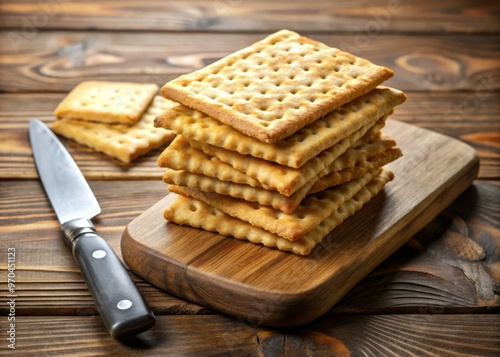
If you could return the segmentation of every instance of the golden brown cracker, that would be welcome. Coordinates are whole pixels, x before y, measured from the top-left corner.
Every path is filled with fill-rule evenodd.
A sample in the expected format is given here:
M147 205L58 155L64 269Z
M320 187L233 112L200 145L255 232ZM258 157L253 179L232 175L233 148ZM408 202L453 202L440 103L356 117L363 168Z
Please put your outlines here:
M356 178L361 177L368 172L379 168L397 159L403 155L399 148L390 148L382 153L377 154L369 158L364 162L357 163L352 167L345 167L339 171L333 171L325 175L312 186L307 194L310 194L318 192L334 186L340 185Z
M293 194L289 197L285 196L274 190L267 190L262 188L220 180L216 178L193 173L182 170L175 170L167 169L164 174L163 179L164 182L178 186L184 186L207 192L215 192L222 195L227 195L236 198L251 202L257 202L262 205L269 206L288 214L292 213L298 206L302 200L308 193L313 185L317 183L317 179L307 183ZM322 176L326 174L327 170L319 175Z
M242 220L292 241L299 239L311 231L342 204L353 196L376 175L378 171L374 171L360 178L352 180L342 185L306 197L295 210L292 214L287 214L268 206L263 206L257 203L246 201L232 197L181 186L169 185L169 191L200 200L232 216Z
M177 106L163 113L155 119L155 126L169 129L191 141L201 142L237 152L243 155L248 155L291 167L296 169L321 152L348 136L368 123L379 118L404 101L407 97L401 92L392 88L380 87L352 101L301 129L287 138L272 144L266 143L248 136L233 128L199 111L182 106Z
M246 48L229 55L219 61L166 83L161 90L162 95L186 106L200 111L245 134L267 143L274 143L289 136L305 126L358 97L369 92L394 75L392 70L374 64L366 60L310 39L288 30L282 30Z
M158 166L175 170L183 170L198 174L216 178L222 181L228 181L248 185L254 187L263 187L260 182L246 175L240 171L236 170L230 165L221 161L217 158L209 155L200 150L192 148L187 140L181 136L177 136L172 142L160 155L157 160Z
M131 126L122 124L110 125L112 124L99 123L68 119L64 119L58 120L52 123L51 128L54 132L60 135L96 150L104 153L109 156L114 157L126 163L130 163L137 158L173 139L175 135L172 131L161 128L155 128L153 125L154 117L174 104L170 101L160 96L156 96L151 105L136 124Z
M394 178L390 171L385 170L374 178L353 197L342 204L310 232L303 237L295 241L288 240L227 214L222 211L203 202L190 198L178 196L174 202L164 210L164 217L171 222L203 229L258 244L301 255L308 255L325 237L350 216L360 209L383 189L386 183Z
M85 81L77 85L62 101L55 110L54 115L58 118L78 119L88 121L116 124L124 124L131 125L136 123L147 109L153 99L158 91L158 86L154 84L149 84L118 82L94 81Z
M307 194L313 193L312 189L313 185L317 193L319 187L325 188L346 182L350 179L362 176L371 170L382 166L383 162L374 158L383 155L396 143L391 138L382 138L373 142L363 144L349 149L315 178L306 184L289 197L282 195L276 191L227 181L223 181L217 178L194 173L184 170L177 170L167 169L164 174L163 181L170 184L195 188L203 191L212 192L266 205L270 206L283 212L289 214L293 212ZM198 150L187 147L182 150L183 154L187 156L186 160L180 160L184 162L195 159ZM323 176L328 173L329 179L325 181ZM216 172L218 168L212 168L209 173ZM342 182L334 182L334 178L338 181L342 178ZM383 163L392 161L388 159ZM236 169L236 174L240 173ZM166 156L173 157L170 154Z
M281 165L276 163L246 155L242 155L236 152L220 148L208 144L189 141L190 145L201 150L207 154L218 158L249 177L258 181L262 187L269 189L277 190L282 195L289 196L293 194L308 182L314 179L323 170L367 133L373 127L383 127L386 117L385 115L375 123L372 122L366 125L346 138L337 143L330 148L323 151L318 155L314 157L297 169Z

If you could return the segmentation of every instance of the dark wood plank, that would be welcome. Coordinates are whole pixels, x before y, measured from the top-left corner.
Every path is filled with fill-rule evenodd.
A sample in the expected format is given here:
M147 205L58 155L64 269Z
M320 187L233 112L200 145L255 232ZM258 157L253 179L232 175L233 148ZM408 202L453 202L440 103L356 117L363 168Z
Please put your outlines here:
M497 20L499 8L495 1L482 1L454 0L437 1L427 0L416 3L408 0L397 1L375 0L368 3L359 0L347 1L314 0L309 2L288 0L269 1L217 0L213 1L193 0L178 2L157 0L144 2L130 1L81 1L77 3L66 1L56 1L10 0L0 2L0 23L3 28L19 28L23 26L27 32L45 29L101 29L118 30L217 31L272 31L283 28L312 31L343 31L376 34L382 32L406 32L429 33L437 32L456 33L492 33L500 31Z
M435 220L416 236L416 240L400 249L356 287L330 313L353 313L400 312L419 313L431 311L449 312L470 309L474 311L494 306L500 306L498 299L498 287L500 276L498 269L499 240L498 203L500 199L500 185L476 182ZM2 180L0 186L0 256L6 256L7 247L16 247L17 303L17 313L23 315L39 315L84 314L95 313L95 308L88 291L69 252L63 244L58 225L40 184L32 180ZM91 181L91 186L100 202L103 213L94 221L99 232L120 255L120 242L123 229L132 220L155 203L166 185L161 182L143 181L127 182ZM156 314L189 314L212 313L208 309L164 293L134 277ZM0 286L0 313L7 311L6 299L7 291L6 281L2 279ZM481 252L485 255L467 256L464 251ZM6 269L5 259L1 259L0 271L4 274ZM457 246L452 244L450 237L462 243ZM476 207L474 211L469 211L471 206Z
M192 356L227 355L259 356L258 330L241 322L222 316L195 316L191 318L184 316L158 316L156 324L153 328L136 337L128 338L122 342L112 339L98 316L81 316L59 317L49 316L35 317L29 316L16 318L16 352L24 356L38 356L55 355L78 356L100 355L117 356L142 356L146 355L177 356L187 355Z
M331 313L362 312L368 313L374 307L380 312L389 313L394 309L400 312L413 304L419 305L418 313L437 313L467 311L472 306L482 306L487 311L493 308L500 312L500 294L498 289L500 282L500 208L500 186L476 183L470 187L410 241L395 253L359 284L336 306L330 311ZM471 210L472 205L477 209Z
M497 356L500 352L500 320L499 315L486 314L463 315L414 314L410 315L394 315L340 316L326 317L302 328L293 330L276 330L249 325L243 322L222 316L158 316L156 325L150 330L136 337L120 342L111 338L97 316L44 317L16 317L16 352L25 355L67 355L76 356L99 355L115 355L138 356L148 355L175 356L219 356L223 355L252 356L394 356L410 355L427 356Z
M38 91L44 92L57 91L67 92L82 80L96 79L100 80L164 83L182 74L190 72L263 38L266 34L164 33L84 32L39 32L27 41L15 43L8 39L8 30L0 33L0 78L0 90L9 92ZM490 93L499 86L497 78L499 69L498 53L500 46L499 36L410 36L382 35L374 36L366 41L361 41L354 35L311 34L312 38L332 46L347 50L381 65L394 69L396 75L386 83L402 90L412 91L445 90L449 91L466 90Z
M439 312L426 312L403 315L330 316L320 319L311 325L293 332L286 332L285 355L307 355L311 353L318 356L327 355L331 351L335 351L338 356L480 356L497 356L500 352L500 346L498 342L500 337L500 315L444 315Z
M462 140L475 148L480 158L479 179L500 179L500 153L498 148L500 125L497 115L500 111L500 102L496 93L454 92L436 92L432 93L408 92L408 100L402 105L398 107L392 117L425 128ZM0 94L0 137L3 143L0 147L0 178L36 178L37 174L33 163L27 133L28 121L30 117L37 117L48 123L54 120L53 111L66 93L53 93L17 94ZM133 163L128 165L86 148L76 143L62 138L63 142L77 162L87 179L145 179L160 180L164 170L157 167L156 161L161 149L156 150Z
M16 290L18 294L16 310L19 314L43 315L48 313L56 315L65 314L95 313L95 307L87 288L71 255L63 243L59 225L41 185L38 181L18 181L2 180L0 186L0 239L2 243L1 254L7 257L7 247L13 247L16 251ZM93 222L101 235L121 257L120 243L121 235L125 226L138 215L157 201L159 196L167 192L166 185L159 181L124 181L112 182L92 181L90 184L101 206L102 212ZM134 280L139 283L139 288L145 295L154 308L155 313L202 313L207 310L203 307L181 300L150 286L134 275ZM2 278L0 286L2 293L0 299L3 303L7 297L7 281ZM6 272L6 260L2 258L0 270ZM4 305L0 310L6 310Z

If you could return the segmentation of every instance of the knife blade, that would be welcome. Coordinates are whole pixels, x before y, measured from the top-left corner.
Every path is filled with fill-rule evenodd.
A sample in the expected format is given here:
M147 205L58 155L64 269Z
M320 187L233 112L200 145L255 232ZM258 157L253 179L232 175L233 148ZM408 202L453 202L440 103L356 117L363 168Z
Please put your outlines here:
M99 204L87 182L77 165L68 152L52 131L39 119L31 119L29 123L29 136L35 163L42 184L60 223L65 244L71 251L78 265L102 319L111 336L117 339L138 334L151 328L155 322L155 317L122 263L110 245L99 236L91 220L101 212Z

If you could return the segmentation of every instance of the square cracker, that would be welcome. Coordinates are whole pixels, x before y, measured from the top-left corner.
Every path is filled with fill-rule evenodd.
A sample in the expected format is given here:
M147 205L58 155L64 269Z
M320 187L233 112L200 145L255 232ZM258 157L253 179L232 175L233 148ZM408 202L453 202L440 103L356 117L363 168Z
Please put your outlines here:
M283 30L269 36L206 67L179 77L165 84L161 90L162 95L186 106L200 111L242 132L247 135L268 143L273 143L287 137L303 127L356 98L372 90L394 75L390 69L376 65L366 60L307 38L288 30Z
M287 138L272 144L266 143L248 136L233 128L199 111L181 106L175 107L163 113L155 119L155 126L166 128L192 141L201 142L237 152L243 155L248 155L291 167L298 168L313 157L351 134L367 123L378 118L406 100L406 95L402 92L391 88L379 87L352 101L301 129Z
M187 225L243 240L247 240L253 243L275 248L301 255L308 255L325 237L350 216L360 209L383 189L386 183L394 178L390 171L385 170L373 179L355 195L340 206L311 231L303 237L295 241L291 241L231 216L201 201L179 195L174 202L164 210L164 216L168 221L183 225Z
M138 121L143 113L145 112L158 91L158 86L154 84L126 83L120 82L91 81L85 81L77 85L63 100L55 110L54 115L58 118L65 118L78 119L88 121L117 124L116 123L132 125Z
M56 133L67 138L116 158L126 163L128 163L171 140L175 137L174 133L168 130L161 128L155 128L153 125L154 117L171 106L176 104L160 96L156 96L150 106L137 123L131 126L122 124L110 124L90 122L70 119L64 119L58 120L52 123L51 129Z
M292 214L286 214L269 206L263 206L257 203L209 192L205 192L197 189L173 185L169 185L169 191L200 200L232 216L273 233L291 241L299 240L312 230L347 200L354 196L361 189L377 174L377 170L361 177L350 181L342 185L334 187L306 197Z

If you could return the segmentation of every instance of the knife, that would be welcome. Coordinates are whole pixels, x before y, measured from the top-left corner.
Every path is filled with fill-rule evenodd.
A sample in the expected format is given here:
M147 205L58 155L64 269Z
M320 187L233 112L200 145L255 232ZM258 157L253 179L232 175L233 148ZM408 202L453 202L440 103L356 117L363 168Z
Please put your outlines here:
M29 125L29 136L35 162L40 179L60 223L65 244L71 251L79 267L101 317L111 336L117 339L138 334L151 328L155 322L155 317L123 265L109 244L98 235L91 219L101 212L99 204L80 170L68 152L52 131L42 122L37 119L31 119Z

